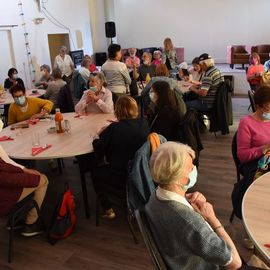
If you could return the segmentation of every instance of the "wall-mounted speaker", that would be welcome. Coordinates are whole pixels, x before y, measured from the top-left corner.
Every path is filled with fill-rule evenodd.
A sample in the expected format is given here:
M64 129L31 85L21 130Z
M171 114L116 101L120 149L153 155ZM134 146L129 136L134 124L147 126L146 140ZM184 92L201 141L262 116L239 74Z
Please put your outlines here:
M116 31L115 22L106 22L105 25L105 29L106 37L109 38L114 38L116 35Z

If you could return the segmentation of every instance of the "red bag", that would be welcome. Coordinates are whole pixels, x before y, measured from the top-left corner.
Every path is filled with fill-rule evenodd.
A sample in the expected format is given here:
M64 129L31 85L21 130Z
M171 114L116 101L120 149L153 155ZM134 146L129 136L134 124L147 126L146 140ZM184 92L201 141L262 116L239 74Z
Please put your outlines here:
M51 225L48 231L48 240L51 244L55 244L59 239L64 239L70 235L74 229L76 223L75 204L74 197L70 189L67 187L65 191L59 200L58 205L52 219Z

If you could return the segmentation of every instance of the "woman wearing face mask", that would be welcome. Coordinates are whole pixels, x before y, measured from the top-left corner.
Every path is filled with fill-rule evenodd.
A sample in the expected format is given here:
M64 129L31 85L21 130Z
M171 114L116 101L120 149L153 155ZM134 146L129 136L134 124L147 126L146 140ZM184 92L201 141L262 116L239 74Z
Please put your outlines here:
M168 140L178 140L178 127L180 123L180 115L177 106L176 100L173 92L170 88L169 82L163 81L157 81L152 84L152 87L149 93L149 96L152 102L149 107L148 119L151 132L155 132L164 136Z
M80 114L89 113L87 112L102 113L113 113L114 109L114 107L112 99L112 95L111 91L105 88L107 84L106 85L106 80L103 74L98 72L95 76L91 74L89 81L89 90L84 91L84 93L81 99L77 104L75 108L76 113Z
M13 86L17 85L18 84L22 86L23 87L24 87L24 83L22 79L18 77L18 72L16 68L10 68L8 72L8 77L5 81L4 83L4 87L5 89L9 89Z
M23 121L30 119L35 119L44 117L44 115L48 113L52 110L53 104L51 101L43 99L30 97L32 98L30 98L25 96L25 88L20 85L14 85L10 90L10 92L13 97L15 102L10 105L8 113L8 125Z
M240 161L243 165L243 172L245 177L250 177L253 179L255 172L257 169L257 164L259 159L270 151L270 86L262 86L255 92L254 96L254 100L256 107L255 113L243 117L240 121L237 133L237 155Z
M150 171L153 179L158 185L156 193L152 195L146 206L146 215L149 222L151 230L161 255L169 269L208 269L206 270L219 269L220 265L227 269L237 269L241 267L241 260L234 244L219 220L216 216L212 206L201 193L197 192L191 193L186 193L189 188L193 187L197 179L197 169L193 164L194 152L189 146L173 142L167 142L160 145L158 149L153 153L150 162Z
M250 65L247 72L247 81L249 82L251 89L255 91L259 86L260 84L261 77L264 72L264 67L260 62L260 58L259 54L258 54L254 52L254 53L251 54L250 59Z

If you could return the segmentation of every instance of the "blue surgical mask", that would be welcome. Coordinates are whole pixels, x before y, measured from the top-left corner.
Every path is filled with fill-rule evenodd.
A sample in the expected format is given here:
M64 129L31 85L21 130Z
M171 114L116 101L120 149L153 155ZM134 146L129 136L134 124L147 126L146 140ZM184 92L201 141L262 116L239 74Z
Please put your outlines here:
M184 185L181 185L182 188L186 191L191 188L196 184L197 180L197 176L198 172L197 171L197 167L195 166L193 166L193 168L191 172L189 174L189 180L188 184Z
M270 120L270 113L263 112L262 117L264 120Z
M26 96L23 96L19 97L15 97L14 99L16 104L20 106L23 106L24 105L26 100L25 97Z
M97 87L95 86L91 86L89 89L94 92L98 91L97 90Z

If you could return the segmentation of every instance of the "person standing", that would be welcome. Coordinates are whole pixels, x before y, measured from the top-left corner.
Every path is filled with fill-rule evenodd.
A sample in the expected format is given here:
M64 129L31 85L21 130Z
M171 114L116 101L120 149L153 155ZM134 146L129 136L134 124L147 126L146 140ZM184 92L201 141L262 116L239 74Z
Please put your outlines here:
M102 65L102 71L104 74L107 80L108 85L108 89L110 90L118 96L122 95L127 93L129 89L129 85L131 84L131 79L127 68L125 64L119 61L122 59L121 46L117 44L110 44L108 48L108 55L109 59Z
M66 54L67 50L68 49L64 46L61 46L59 50L59 55L58 55L55 57L54 68L59 68L61 71L63 80L65 80L69 84L72 78L72 74L74 70L74 64L70 56Z

